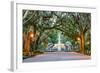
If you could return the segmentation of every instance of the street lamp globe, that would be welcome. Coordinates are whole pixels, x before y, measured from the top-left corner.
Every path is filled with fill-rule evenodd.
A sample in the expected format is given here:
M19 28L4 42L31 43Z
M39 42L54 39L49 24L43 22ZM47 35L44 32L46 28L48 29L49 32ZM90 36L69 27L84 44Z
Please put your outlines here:
M32 37L33 39L33 35L34 36L32 32L30 34L31 39Z
M80 39L81 38L77 37L77 40L80 41Z

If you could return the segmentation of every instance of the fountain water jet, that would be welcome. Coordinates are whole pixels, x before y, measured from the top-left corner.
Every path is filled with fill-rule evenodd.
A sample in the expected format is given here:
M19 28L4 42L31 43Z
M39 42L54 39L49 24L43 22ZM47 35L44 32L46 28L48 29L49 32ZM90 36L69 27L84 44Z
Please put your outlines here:
M61 51L61 45L60 47L61 43L61 33L59 31L58 36L58 51Z

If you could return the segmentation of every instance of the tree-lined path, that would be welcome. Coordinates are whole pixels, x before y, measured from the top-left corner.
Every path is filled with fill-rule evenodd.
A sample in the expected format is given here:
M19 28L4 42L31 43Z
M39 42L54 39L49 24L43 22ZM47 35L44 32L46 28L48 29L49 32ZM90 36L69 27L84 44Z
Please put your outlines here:
M48 61L73 60L83 60L90 59L91 53L91 13L78 12L74 12L56 11L48 11L30 10L23 10L23 19L22 17L23 25L23 61L26 62L31 62Z

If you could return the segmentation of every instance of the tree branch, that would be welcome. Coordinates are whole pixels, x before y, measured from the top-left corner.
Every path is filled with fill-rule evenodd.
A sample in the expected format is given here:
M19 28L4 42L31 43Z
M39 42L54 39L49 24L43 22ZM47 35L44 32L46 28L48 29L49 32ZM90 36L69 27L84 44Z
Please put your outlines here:
M32 20L33 15L34 17L34 11L33 13L27 20L23 22L23 25L29 21L31 18Z
M28 14L29 11L27 9L23 17L24 20Z

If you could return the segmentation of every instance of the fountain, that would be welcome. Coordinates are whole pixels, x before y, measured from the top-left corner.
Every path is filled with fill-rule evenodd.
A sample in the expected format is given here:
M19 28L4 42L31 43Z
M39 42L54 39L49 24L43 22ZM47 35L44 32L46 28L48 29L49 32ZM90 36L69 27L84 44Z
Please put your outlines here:
M58 36L58 42L55 44L54 45L52 49L53 51L55 49L59 52L63 51L65 49L65 45L61 42L61 33L59 32L57 36Z
M58 51L61 51L61 45L60 47L61 43L61 35L59 31L58 36Z

